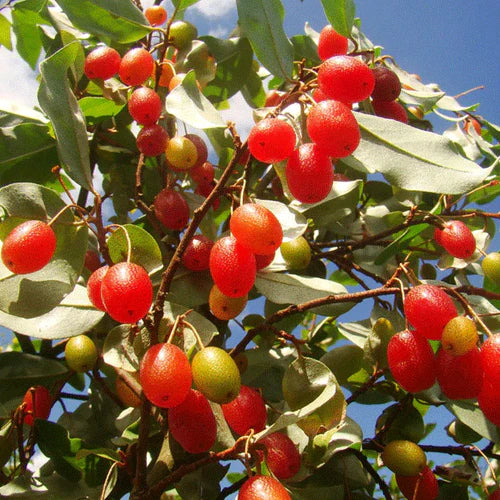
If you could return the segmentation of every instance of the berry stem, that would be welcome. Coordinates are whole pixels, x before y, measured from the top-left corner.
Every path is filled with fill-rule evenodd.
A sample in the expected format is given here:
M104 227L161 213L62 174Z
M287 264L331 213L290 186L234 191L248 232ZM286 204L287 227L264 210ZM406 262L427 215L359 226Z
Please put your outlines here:
M194 326L190 323L186 321L183 316L182 320L183 325L188 327L192 332L195 337L201 351L205 348L205 347L199 334Z

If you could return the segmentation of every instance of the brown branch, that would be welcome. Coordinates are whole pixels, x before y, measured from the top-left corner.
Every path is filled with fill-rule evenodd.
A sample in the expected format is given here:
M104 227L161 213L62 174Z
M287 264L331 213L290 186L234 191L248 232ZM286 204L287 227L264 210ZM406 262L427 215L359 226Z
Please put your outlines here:
M148 438L150 425L151 403L144 396L141 411L140 423L138 440L136 452L136 471L133 490L131 496L132 499L141 499L150 498L143 495L143 494L147 487L146 483L147 475L147 465L146 461L148 448Z
M386 370L385 369L381 369L376 371L372 376L346 399L346 402L348 405L356 400L359 396L363 394L373 387L377 380L385 374Z
M393 500L388 486L378 473L373 467L365 455L360 451L352 448L345 451L345 453L351 453L355 455L362 464L364 468L373 478L380 488L386 500Z

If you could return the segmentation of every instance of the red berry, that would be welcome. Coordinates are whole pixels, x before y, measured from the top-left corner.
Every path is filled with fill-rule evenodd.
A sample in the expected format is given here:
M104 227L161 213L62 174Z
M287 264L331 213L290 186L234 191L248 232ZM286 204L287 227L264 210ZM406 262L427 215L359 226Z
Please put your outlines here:
M233 236L226 236L217 241L211 251L209 267L213 280L222 293L229 297L241 297L247 294L254 285L256 274L256 264L254 255L248 248L242 245Z
M399 102L395 101L378 101L374 100L372 103L375 113L378 116L399 121L406 124L408 123L408 117L405 109Z
M110 267L106 265L99 268L91 274L88 280L87 285L87 291L89 299L94 306L98 309L102 311L106 311L101 295L102 281L109 268Z
M144 126L139 133L136 141L138 150L146 156L158 156L164 153L168 140L168 134L160 125L156 124Z
M375 79L375 86L371 95L373 100L380 101L394 101L399 97L401 90L401 84L399 78L393 71L386 67L382 66L379 66L372 69Z
M184 137L190 140L194 145L197 151L197 159L194 165L190 170L190 175L193 168L201 167L207 161L208 155L208 150L205 141L199 136L195 134L186 134ZM213 178L209 180L213 180Z
M213 164L207 161L198 166L193 167L189 170L189 174L195 183L205 183L210 184L214 179L215 168Z
M485 378L480 392L477 398L480 408L488 420L496 426L500 426L500 392L498 389L498 385L491 381Z
M460 356L455 356L440 348L436 356L436 365L437 379L441 388L443 393L450 399L471 399L477 397L481 389L483 381L483 370L481 362L481 354L479 348L475 347L466 353Z
M317 145L313 143L307 143L302 145L292 153L287 163L285 172L289 190L294 197L299 201L303 203L315 203L324 199L330 192L333 182L334 169L331 161L326 153Z
M101 268L101 262L98 254L93 250L90 249L86 251L86 252L84 260L84 267L91 272L93 272L99 268L100 266Z
M496 489L496 490L489 494L488 499L489 500L500 500L500 489Z
M198 194L204 197L208 197L212 191L215 185L216 184L212 181L213 182L200 181L198 185L194 191L195 194ZM220 205L220 200L217 196L212 202L212 206L214 210L218 209Z
M455 221L446 222L442 230L437 228L437 231L440 231L439 236L439 244L444 247L449 254L457 258L466 259L470 258L476 250L476 241L470 229L461 221Z
M88 54L85 60L84 69L86 76L90 79L99 79L106 80L118 73L120 66L121 58L118 52L112 48L103 46L95 49Z
M146 81L152 74L154 69L154 59L148 51L142 48L135 48L128 51L122 58L119 69L119 76L123 83L130 86L135 86L140 85Z
M279 199L283 198L284 194L283 187L280 179L277 175L272 181L271 185L271 189L274 195Z
M43 386L38 385L30 388L25 394L22 402L24 405L24 421L28 426L32 426L35 418L47 419L50 413L52 405L52 398L48 390Z
M167 12L163 7L155 5L147 8L144 13L145 16L149 22L153 26L157 26L161 25L166 21L167 17Z
M145 316L151 307L153 296L152 284L148 274L141 266L130 262L121 262L112 266L104 276L101 285L101 297L106 311L112 318L121 323L135 323Z
M337 100L349 105L350 104L361 101L369 97L373 90L375 83L375 78L370 68L362 61L353 57L344 55L338 55L326 60L320 67L318 71L318 83L321 90L331 99Z
M172 189L165 188L154 198L154 211L157 218L167 229L180 231L186 227L189 220L189 207L183 196L178 192Z
M312 140L331 157L338 158L342 158L348 156L353 153L358 146L361 138L358 124L350 108L341 102L332 100L327 100L314 105L310 110L307 119L307 130Z
M269 90L266 94L266 98L264 106L267 107L273 107L277 106L282 102L286 95L286 93L281 91L275 90Z
M55 234L51 226L40 220L29 220L18 225L8 234L3 243L1 251L1 255L3 263L10 271L16 274L27 274L35 272L46 266L53 257L57 243Z
M216 421L211 407L206 397L199 391L192 389L188 392L186 399L178 405L168 410L168 428L175 440L189 453L202 453L208 451L214 444L216 440L217 430Z
M276 163L289 157L295 148L296 136L294 131L291 125L284 121L276 118L267 118L257 123L252 129L248 138L248 147L252 155L258 160L265 163Z
M470 133L469 131L472 125L472 127L480 137L481 135L481 125L477 119L470 117L466 117L464 123L464 129L466 133Z
M242 486L239 491L238 500L291 500L291 498L287 491L279 481L269 476L255 475L248 479Z
M278 479L287 479L292 477L297 473L300 468L301 462L301 458L296 446L288 436L280 432L276 432L270 434L258 441L266 447L267 455L266 463L271 471Z
M256 266L257 270L260 270L265 268L270 265L273 261L275 257L275 252L273 252L273 253L261 255L257 254L255 254Z
M436 227L434 231L434 239L437 244L441 246L442 246L442 239L441 241L442 230L438 227Z
M263 430L266 426L267 414L264 400L257 390L241 384L240 393L234 400L229 403L221 405L225 419L232 430L239 435L245 435L251 428L257 433Z
M195 235L188 244L182 256L182 262L185 267L193 271L201 271L209 269L209 262L211 250L214 245L213 241L203 235Z
M334 56L347 54L348 46L348 39L335 31L331 25L327 25L321 30L318 43L318 54L321 60L324 61L329 58Z
M387 352L388 365L394 378L399 385L409 392L415 393L428 389L435 383L436 377L436 370L434 353L427 339L413 331L405 330L394 335L388 343Z
M329 99L329 97L318 87L313 91L312 96L312 98L318 103Z
M254 254L269 254L276 251L281 244L283 236L282 226L274 214L268 209L262 205L254 203L247 203L238 207L233 213L230 219L230 228L231 232L238 242L246 247Z
M185 353L176 345L164 343L154 345L147 350L140 364L140 382L145 395L151 403L162 408L172 408L182 403L186 398L191 389L192 379L191 367L188 359Z
M485 379L489 380L492 383L500 385L500 333L497 333L488 338L483 344L481 348L481 358Z
M154 90L147 87L140 87L132 93L128 102L128 110L133 119L138 123L144 125L152 125L158 120L161 114L162 106L161 100L158 94Z
M408 500L435 500L439 493L439 487L438 482L434 474L430 468L426 466L419 476L403 476L396 473L396 481L401 492Z
M404 303L404 311L407 319L411 325L415 327L418 333L429 339L436 340L440 340L444 327L450 320L458 315L456 308L451 298L441 289L434 285L420 285L411 289L406 296Z

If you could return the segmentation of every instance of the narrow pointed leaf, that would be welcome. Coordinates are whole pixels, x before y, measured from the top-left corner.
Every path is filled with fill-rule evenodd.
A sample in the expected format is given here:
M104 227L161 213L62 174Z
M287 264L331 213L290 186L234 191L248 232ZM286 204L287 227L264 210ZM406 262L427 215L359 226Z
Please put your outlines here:
M237 0L239 21L244 33L249 39L253 49L259 60L271 73L283 79L292 78L294 49L283 28L284 10L280 0Z
M69 83L67 72L79 54L83 50L79 42L73 42L59 50L40 64L41 82L38 93L38 99L41 107L51 120L55 131L60 159L67 173L80 185L88 190L92 190L92 180L90 168L88 142L85 119Z
M0 14L0 44L7 48L8 50L12 50L11 34L10 32L11 28L11 24L6 17Z
M321 0L326 17L334 29L340 34L346 37L350 36L354 20L355 12L355 5L353 0Z

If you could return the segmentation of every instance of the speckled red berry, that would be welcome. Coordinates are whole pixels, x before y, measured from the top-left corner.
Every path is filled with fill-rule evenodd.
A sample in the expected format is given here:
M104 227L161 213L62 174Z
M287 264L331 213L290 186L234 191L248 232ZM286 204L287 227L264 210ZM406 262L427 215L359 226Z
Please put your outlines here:
M200 271L207 270L209 266L210 253L213 246L214 246L214 242L204 235L195 235L188 244L182 256L182 262L185 267L193 271Z
M240 393L234 400L229 403L221 405L225 419L232 430L239 435L245 435L251 428L257 433L265 428L267 417L266 407L262 397L256 389L241 384Z
M401 90L401 84L399 79L395 72L384 66L378 66L372 69L375 79L375 86L371 95L374 100L381 101L394 101L399 97Z
M327 25L321 30L318 42L318 54L321 60L324 61L329 58L338 55L346 55L348 48L348 39L337 32L331 25Z
M372 104L376 115L384 118L391 119L407 124L408 122L408 117L405 109L399 102L395 101L378 101L374 100Z
M94 306L98 309L102 311L106 311L101 295L101 291L102 281L109 268L110 267L106 265L99 268L91 274L88 280L87 285L87 291L89 299Z
M291 125L284 121L276 118L267 118L257 123L252 129L248 138L248 147L251 153L256 159L265 163L275 163L284 160L289 157L295 148L296 136L294 131Z
M144 125L152 125L158 120L161 114L162 106L161 100L158 94L154 90L147 87L140 87L132 93L128 102L128 110L133 119L138 123Z
M143 127L137 136L136 143L140 152L146 156L158 156L164 153L168 140L168 134L160 125L156 124L148 125Z
M100 79L105 80L114 76L119 70L121 59L120 54L114 49L106 46L102 46L95 49L88 54L85 60L84 69L86 76L90 79Z
M184 197L178 192L173 189L165 188L154 198L154 211L157 218L167 229L180 231L186 227L189 220L189 207Z
M154 59L148 51L142 48L135 48L128 51L122 58L119 69L119 76L123 83L130 86L135 86L143 84L152 74L154 69Z

